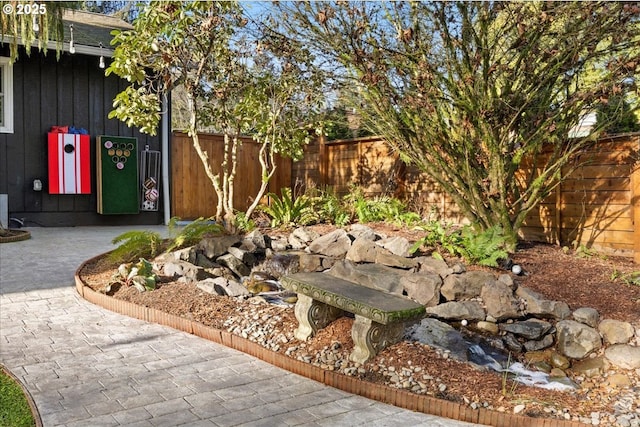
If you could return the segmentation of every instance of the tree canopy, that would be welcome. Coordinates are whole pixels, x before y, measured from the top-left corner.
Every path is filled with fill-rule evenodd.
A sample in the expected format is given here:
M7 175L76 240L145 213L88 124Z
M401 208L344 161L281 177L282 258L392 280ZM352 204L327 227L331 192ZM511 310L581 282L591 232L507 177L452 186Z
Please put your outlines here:
M64 30L63 29L62 16L65 9L74 9L78 7L78 2L67 1L35 3L14 0L3 2L3 9L0 15L0 29L2 36L2 43L9 43L10 49L10 62L16 61L18 54L18 48L20 44L24 45L27 54L31 54L31 49L34 45L46 53L50 41L56 41L58 55L62 47Z
M174 88L182 87L186 102L187 129L217 196L216 218L231 227L235 216L233 191L237 170L237 151L243 135L249 135L261 145L258 161L262 171L262 185L247 213L249 217L266 190L268 180L275 171L274 157L277 153L294 158L301 156L303 144L311 139L310 127L314 122L314 115L323 101L318 88L322 81L308 64L313 58L301 44L275 34L261 34L259 26L253 27L237 2L210 2L153 1L134 20L134 29L117 33L112 41L115 46L113 61L106 74L114 73L128 80L131 84L116 97L110 117L115 117L147 133L154 134L161 116L163 97ZM214 160L221 166L215 171L207 154L200 145L197 132L203 128L214 129L225 136L224 158Z
M600 121L586 137L569 139L571 132L582 119L613 98L635 90L640 68L638 19L640 7L634 4L619 2L339 2L280 2L273 19L278 23L277 31L309 46L312 50L339 65L335 77L343 82L342 90L350 90L358 101L352 105L373 132L382 136L405 160L418 166L446 191L469 219L481 229L501 226L513 249L517 232L529 212L557 186L562 170L570 165L574 156L594 141L608 123ZM583 77L592 69L599 69L599 77L589 81Z

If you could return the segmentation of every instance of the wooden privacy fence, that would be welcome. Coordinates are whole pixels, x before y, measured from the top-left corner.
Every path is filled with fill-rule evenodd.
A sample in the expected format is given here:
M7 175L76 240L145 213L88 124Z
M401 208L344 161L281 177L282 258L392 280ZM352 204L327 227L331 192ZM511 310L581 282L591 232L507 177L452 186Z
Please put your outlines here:
M593 149L582 153L579 159L582 165L570 174L564 171L563 180L553 193L528 215L522 231L524 237L531 240L577 246L582 245L599 250L633 256L636 261L640 261L640 134L619 136L600 140Z
M209 217L216 214L217 198L211 182L205 173L204 167L193 146L192 138L183 133L173 133L170 144L171 172L171 215L186 220L192 220L201 217ZM237 152L238 164L234 187L234 207L239 210L245 211L251 203L260 188L261 180L261 169L258 158L260 146L249 137L241 138L242 142ZM224 139L222 135L212 134L200 134L199 138L202 148L207 154L214 173L219 173L224 151ZM268 192L280 193L280 188L291 186L291 159L277 157L276 173L269 183Z
M523 239L567 245L584 245L595 249L633 257L640 263L640 135L634 134L600 140L594 150L583 153L580 160L586 162L571 174L563 176L564 180L554 193L530 213L520 234ZM458 223L465 220L455 203L425 174L413 167L405 165L380 138L372 137L326 143L321 139L306 147L303 161L293 163L293 179L307 187L330 187L339 195L348 194L350 185L358 185L369 195L390 194L408 201L411 208L425 215Z
M601 140L594 150L581 154L585 164L566 177L561 185L529 215L521 231L523 239L567 245L583 245L600 250L634 257L635 261L640 262L640 134L631 134ZM411 209L434 218L457 222L465 221L455 203L425 174L401 161L398 155L376 136L327 143L321 138L306 146L304 157L301 161L291 163L287 158L279 160L278 171L269 186L269 191L276 193L283 187L291 187L297 190L316 187L330 188L338 195L348 194L351 185L359 186L370 196L385 194L408 200ZM183 134L174 134L172 142L172 215L191 219L201 216L208 216L215 212L215 195L188 136ZM238 157L240 158L235 200L237 209L244 210L260 185L260 170L257 158L258 145L246 138ZM222 138L218 135L202 135L201 140L213 163L222 156Z

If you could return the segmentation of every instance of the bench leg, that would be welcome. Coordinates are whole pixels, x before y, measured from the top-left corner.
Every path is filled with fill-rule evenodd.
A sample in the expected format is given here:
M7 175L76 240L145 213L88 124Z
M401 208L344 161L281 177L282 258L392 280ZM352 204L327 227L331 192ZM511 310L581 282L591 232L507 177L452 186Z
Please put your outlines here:
M374 357L380 351L388 346L400 341L404 332L404 323L402 322L386 325L380 324L369 319L356 314L354 323L352 329L352 336L354 344L354 349L348 358L352 361L363 364Z
M342 310L313 299L310 297L302 294L298 294L298 298L294 312L299 324L294 333L295 338L304 341L315 334L318 330L323 328L333 321L340 317L344 314Z

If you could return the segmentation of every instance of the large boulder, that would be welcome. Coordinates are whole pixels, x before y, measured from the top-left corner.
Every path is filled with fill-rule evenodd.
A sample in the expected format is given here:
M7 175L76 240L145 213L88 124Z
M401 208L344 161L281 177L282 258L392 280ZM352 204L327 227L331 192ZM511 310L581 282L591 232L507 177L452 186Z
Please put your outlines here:
M439 275L432 273L419 273L409 274L401 278L400 284L409 297L418 302L426 307L432 307L438 305L440 300L440 291L442 284L442 280Z
M635 331L633 326L627 322L610 319L604 319L599 323L598 328L603 337L605 342L609 344L627 344L634 337Z
M538 319L529 319L529 320L500 324L500 330L506 331L529 340L539 340L551 330L553 326L548 322Z
M597 310L593 308L587 307L583 307L575 310L572 314L573 319L579 322L587 325L594 328L598 327L599 319L599 314Z
M203 268L185 261L174 261L172 262L165 262L163 269L163 275L174 278L180 281L189 283L200 281L213 276Z
M249 295L250 294L248 290L238 282L234 280L230 280L223 277L217 277L213 278L208 278L196 283L197 288L207 293L233 297L245 295Z
M569 318L571 314L571 310L566 302L548 300L539 294L530 289L523 286L519 286L516 291L516 295L524 300L526 304L526 313L531 314L537 317L550 318L561 320Z
M409 328L406 335L410 339L428 345L431 347L437 347L445 350L449 350L452 357L457 360L468 361L468 344L460 332L450 325L436 319L426 318Z
M581 323L571 320L563 320L556 323L557 333L557 346L560 353L570 358L577 359L582 359L586 357L590 354L598 350L602 347L602 341L597 330Z
M345 230L341 229L337 229L312 241L308 247L309 252L337 258L341 258L345 256L351 246L351 240Z
M346 260L337 262L326 272L330 275L371 288L386 291L398 295L403 295L403 288L400 282L402 277L408 274L406 270L401 270L376 264L366 264L358 265Z
M352 244L345 257L346 260L358 263L362 262L382 264L391 267L403 268L406 269L413 268L416 264L413 260L397 255L379 245L373 241L363 238L357 238Z
M431 257L424 256L414 258L414 261L417 263L419 272L431 272L440 275L443 279L453 273L452 269L443 260Z
M477 321L485 320L486 314L481 304L476 301L464 301L460 302L448 302L432 307L426 307L426 314L430 316L445 320L458 321L458 320Z
M197 244L197 250L201 251L207 258L212 259L216 258L227 253L229 247L239 245L243 239L236 235L221 235L219 236L205 237Z
M251 272L251 269L235 256L229 253L227 253L216 258L216 262L228 268L238 277L248 276Z
M442 295L449 301L457 301L471 299L480 296L482 289L486 284L490 284L496 281L495 277L491 272L477 271L473 271L462 274L452 275L447 276L441 289Z
M380 239L380 236L376 234L376 232L371 228L367 226L362 224L357 223L350 226L348 234L350 235L353 240L360 238L373 241Z
M400 236L391 237L382 239L375 242L378 245L387 250L393 254L405 258L410 256L411 243L405 238Z
M480 295L485 304L485 307L488 315L499 321L501 320L517 318L521 316L518 301L514 296L512 288L503 281L493 280L484 284L481 291Z
M295 229L288 237L288 242L291 247L295 250L302 249L306 248L308 244L314 240L319 238L320 234L311 229L307 227L300 227Z
M617 344L609 347L605 350L605 356L608 361L615 366L624 369L640 369L640 347L622 344Z

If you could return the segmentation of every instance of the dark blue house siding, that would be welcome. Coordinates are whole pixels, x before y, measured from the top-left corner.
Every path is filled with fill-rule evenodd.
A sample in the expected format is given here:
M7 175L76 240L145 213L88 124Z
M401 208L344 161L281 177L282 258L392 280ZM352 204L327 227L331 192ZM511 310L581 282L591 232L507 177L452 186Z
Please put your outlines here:
M98 57L65 53L57 61L55 52L49 51L46 55L34 50L28 57L23 49L19 58L13 66L14 110L14 134L0 134L0 194L8 194L9 217L26 218L27 225L54 226L148 224L160 224L163 220L163 212L146 212L134 215L101 215L97 213L96 175L95 166L95 141L97 135L114 135L138 138L138 145L141 150L147 145L153 150L160 150L160 136L149 137L115 119L108 119L114 97L126 87L126 82L113 75L105 78L104 71L98 67ZM87 129L91 136L92 193L88 195L48 195L47 134L53 125L68 125ZM33 191L33 179L40 179L43 183L43 191ZM0 48L0 54L8 57L8 48Z

